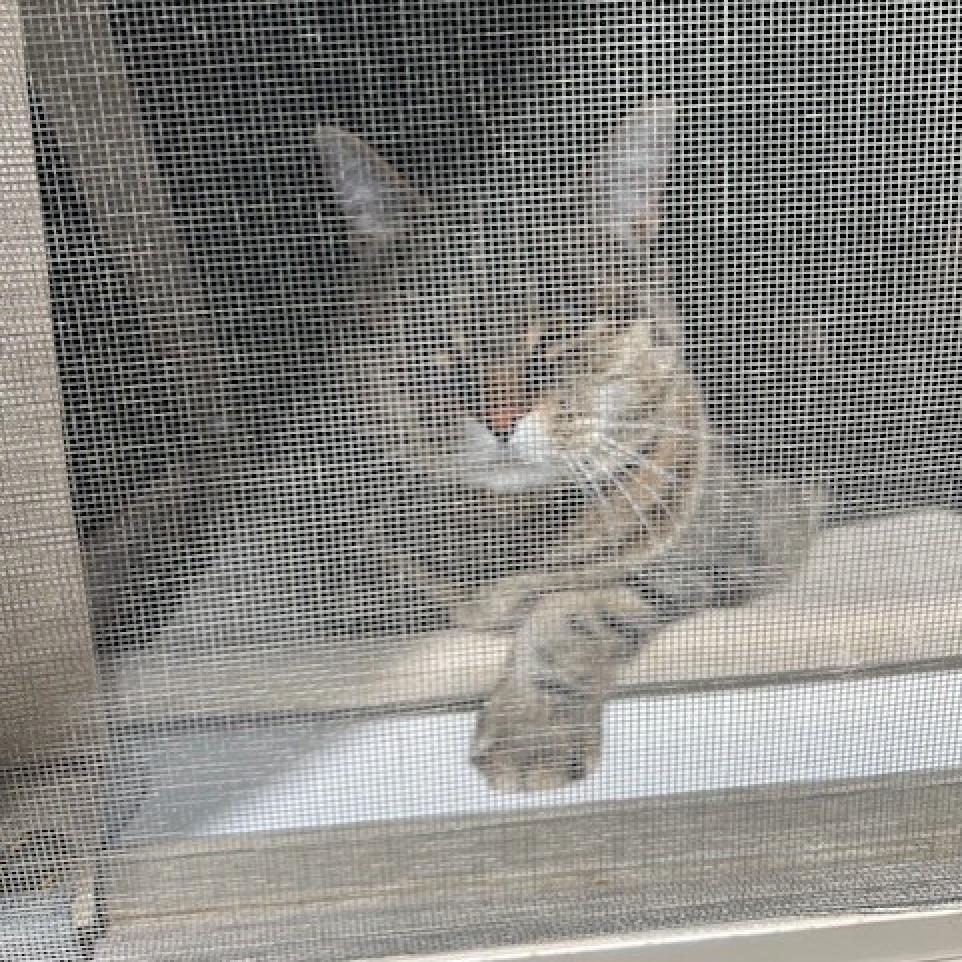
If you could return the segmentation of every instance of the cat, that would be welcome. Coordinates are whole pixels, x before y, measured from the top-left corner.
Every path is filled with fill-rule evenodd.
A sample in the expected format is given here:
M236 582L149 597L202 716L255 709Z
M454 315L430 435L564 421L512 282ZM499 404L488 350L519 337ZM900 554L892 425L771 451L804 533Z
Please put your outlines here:
M811 527L807 493L779 482L739 480L726 462L723 443L706 429L699 389L687 370L668 277L653 246L672 150L674 106L656 99L622 119L602 152L571 179L565 166L541 188L518 189L512 172L496 172L510 187L467 204L431 204L357 137L325 127L316 138L358 256L355 305L370 340L352 377L390 456L425 481L418 498L405 500L420 518L414 535L397 544L408 576L461 626L511 632L515 647L479 718L472 759L493 786L502 790L547 789L581 778L598 764L602 708L618 666L663 624L703 607L738 603L785 577L803 556Z
M492 188L454 191L454 200L429 202L358 137L338 128L317 131L320 160L345 219L354 256L343 290L337 365L323 371L333 383L301 412L290 412L286 437L255 474L240 470L237 502L221 513L225 543L187 609L190 644L218 644L238 635L272 644L303 637L347 659L369 655L375 638L406 637L449 626L511 635L513 648L479 715L471 758L497 791L549 790L583 778L599 764L603 707L619 667L663 626L702 608L740 603L784 579L803 558L812 529L809 492L776 480L740 478L729 463L724 439L707 430L699 387L686 366L669 275L655 245L672 152L675 110L670 100L652 100L624 117L595 156L541 159L523 156L493 172Z

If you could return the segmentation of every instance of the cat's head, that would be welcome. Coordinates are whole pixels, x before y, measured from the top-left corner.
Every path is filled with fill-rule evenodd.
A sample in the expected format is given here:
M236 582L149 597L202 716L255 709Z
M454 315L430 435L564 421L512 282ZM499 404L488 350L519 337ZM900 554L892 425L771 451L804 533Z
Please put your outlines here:
M654 101L625 117L604 147L573 175L538 179L536 165L493 174L490 189L462 192L452 203L429 203L356 136L330 127L318 131L318 142L334 191L346 215L358 258L354 311L363 315L365 372L353 404L370 404L372 428L420 466L472 487L498 493L524 492L559 485L590 487L604 483L626 463L637 462L666 425L664 409L679 378L680 359L670 296L651 254L671 150L673 108L669 101Z

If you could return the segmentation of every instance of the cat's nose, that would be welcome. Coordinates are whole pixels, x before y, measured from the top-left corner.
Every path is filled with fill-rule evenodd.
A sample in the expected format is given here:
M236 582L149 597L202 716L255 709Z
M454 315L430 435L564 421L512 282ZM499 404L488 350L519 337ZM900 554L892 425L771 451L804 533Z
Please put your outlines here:
M516 406L505 406L487 410L485 421L491 433L501 440L508 440L513 433L517 424L527 411L523 408Z

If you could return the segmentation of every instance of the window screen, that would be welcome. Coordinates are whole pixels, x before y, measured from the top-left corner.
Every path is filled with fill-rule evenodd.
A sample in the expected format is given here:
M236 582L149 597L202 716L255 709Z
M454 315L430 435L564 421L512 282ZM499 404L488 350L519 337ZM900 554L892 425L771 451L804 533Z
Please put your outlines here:
M960 435L958 15L953 4L502 3L25 0L3 4L3 369L0 375L0 544L10 561L0 579L1 918L13 920L12 958L30 959L48 929L51 958L86 949L98 960L347 959L537 942L714 922L916 907L957 898L962 750Z

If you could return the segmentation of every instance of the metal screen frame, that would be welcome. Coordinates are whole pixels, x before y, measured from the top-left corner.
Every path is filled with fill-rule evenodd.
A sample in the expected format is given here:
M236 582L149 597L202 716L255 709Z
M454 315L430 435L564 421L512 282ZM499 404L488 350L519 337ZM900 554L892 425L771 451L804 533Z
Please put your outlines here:
M625 912L628 926L666 925L682 894L700 886L735 891L763 861L771 878L816 876L827 852L835 869L847 859L842 839L850 838L851 887L891 906L900 904L900 865L909 879L921 836L927 839L926 864L957 872L962 858L962 834L937 826L936 813L962 810L962 769L928 774L695 794L559 811L371 825L364 829L265 833L259 837L227 836L194 842L162 843L102 854L98 897L108 928L96 951L98 961L188 959L198 944L222 946L225 960L243 944L271 944L280 927L345 921L365 912L372 942L402 919L431 913L439 884L467 893L470 906L457 924L481 932L525 897L532 913L563 900L576 905L587 889L601 899L631 901L640 871L648 872L648 900ZM413 690L403 703L377 689L353 691L351 703L326 701L309 668L284 666L261 657L226 679L232 702L218 705L205 692L201 719L194 699L210 667L202 663L183 668L138 652L112 664L110 687L98 709L114 723L170 726L308 714L464 709L483 689L500 651L489 639L483 647L492 660L472 675L455 670L433 688ZM447 957L453 960L564 958L572 962L691 959L808 958L819 952L841 960L930 960L962 953L962 912L905 912L881 919L868 917L797 920L784 925L695 929L597 942L474 952ZM771 684L848 674L855 668L886 671L958 667L962 659L937 650L919 652L911 618L885 626L915 660L909 665L865 664L854 651L836 663L815 660L786 667L753 660L750 673L734 670L711 685ZM88 185L89 196L143 202L149 216L133 225L122 216L105 219L122 234L112 241L122 250L156 250L163 245L135 233L145 227L168 242L163 198L149 183ZM74 147L105 151L122 139L138 156L129 169L152 171L149 152L135 130L80 137L77 130L90 121L68 111L61 122L74 125ZM610 852L610 872L572 870L579 848L592 852L611 844L611 817L639 827L623 850ZM659 693L705 687L705 680L664 676L642 686L629 683L642 670L636 665L626 668L624 692ZM69 17L89 43L103 44L103 38L84 33L97 24L99 6L64 1L56 16ZM379 858L406 869L387 912L377 907ZM436 658L463 667L471 638L438 638ZM679 866L678 839L705 838L704 865ZM866 841L862 813L880 807L899 814ZM151 284L161 275L187 285L173 248L174 265L143 273ZM901 897L914 903L925 899L926 880L914 878ZM530 840L534 826L540 839L537 878L530 878ZM78 785L76 771L53 779L54 796ZM277 879L268 896L250 893L251 877ZM112 166L90 155L77 166L110 175ZM775 845L788 824L799 843L788 851ZM442 874L425 874L432 855L447 866ZM131 116L129 101L120 109L98 108L114 118ZM189 287L177 311L196 314ZM203 358L205 332L194 330L201 344L190 349ZM153 301L169 296L160 286L147 294ZM771 912L789 896L772 895ZM648 829L653 820L671 831ZM35 790L20 784L22 797ZM653 851L660 868L651 871Z
M280 939L279 932L338 931L362 912L365 931L346 943L328 946L331 958L378 955L374 946L389 933L429 920L432 928L449 924L455 942L467 931L483 942L484 934L515 925L523 914L555 913L573 933L586 930L617 903L623 932L648 931L669 925L681 914L692 922L712 907L687 903L694 893L737 903L745 918L819 913L818 901L804 896L805 881L819 877L822 859L849 863L839 901L865 899L895 909L930 901L962 862L962 833L935 826L941 813L962 808L962 771L942 771L909 779L900 775L826 783L701 793L612 804L603 810L573 808L499 815L373 823L363 827L265 833L144 846L110 855L103 879L104 908L111 924L102 959L186 960L197 945L220 946L225 955ZM453 887L461 893L461 907L448 918L436 906L436 892ZM395 875L399 864L404 870L386 905L378 900L378 880L389 865ZM898 814L885 824L868 830L863 813L883 806ZM681 857L693 838L702 840L706 857L693 867ZM438 931L409 939L413 954L425 954ZM920 836L928 839L924 879L914 867ZM143 946L141 955L110 955L109 946ZM613 839L611 818L638 829ZM609 869L579 868L579 852L595 867L600 852ZM645 894L638 898L638 875L646 879ZM779 844L789 828L796 845ZM255 881L271 878L270 889Z

